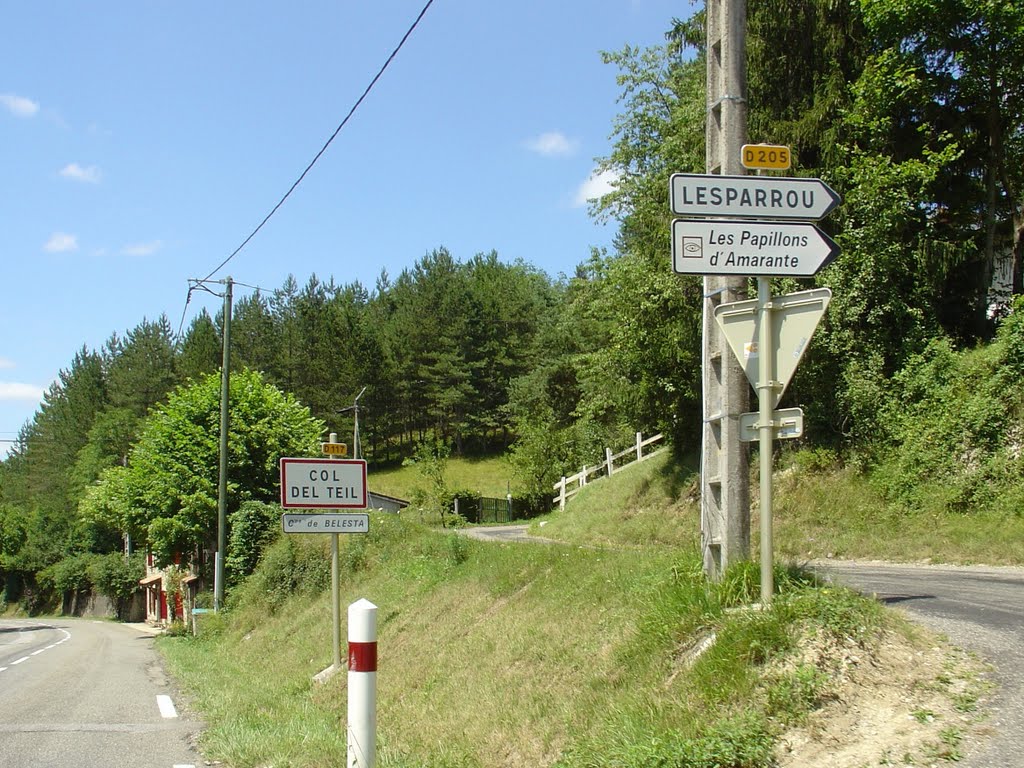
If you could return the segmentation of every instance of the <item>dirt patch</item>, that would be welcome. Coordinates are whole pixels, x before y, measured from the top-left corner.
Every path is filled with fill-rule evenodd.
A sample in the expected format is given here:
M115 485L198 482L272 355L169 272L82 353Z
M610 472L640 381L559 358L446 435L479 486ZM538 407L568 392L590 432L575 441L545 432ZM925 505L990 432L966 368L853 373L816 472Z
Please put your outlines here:
M809 639L804 645L799 662L815 665L831 677L824 705L810 714L802 724L783 735L777 753L780 768L862 768L866 766L936 766L960 759L964 743L986 736L979 705L986 688L986 668L969 654L939 642L934 636L918 630L913 640L894 631L886 633L868 650L852 642L828 649Z

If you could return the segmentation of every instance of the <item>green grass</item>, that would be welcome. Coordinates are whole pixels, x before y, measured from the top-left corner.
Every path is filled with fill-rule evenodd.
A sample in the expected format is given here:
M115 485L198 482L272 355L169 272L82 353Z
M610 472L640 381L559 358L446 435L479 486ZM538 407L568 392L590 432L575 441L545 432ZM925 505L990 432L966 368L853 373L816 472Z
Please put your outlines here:
M511 464L505 456L477 458L449 458L446 463L445 480L452 490L472 490L484 496L503 498L510 490L515 495L518 489ZM404 499L410 499L418 488L425 488L428 484L415 465L382 469L370 468L367 479L370 490Z
M788 460L775 475L773 513L775 551L780 558L798 561L831 557L852 559L863 558L887 560L895 562L929 562L959 564L1024 565L1024 516L983 509L968 513L943 513L907 510L886 500L869 478L847 467L835 467L824 470L804 467L798 461Z
M789 457L776 481L776 597L768 611L744 609L759 598L759 570L755 562L735 566L720 584L708 584L700 573L697 486L692 466L678 463L666 452L587 486L566 508L534 523L534 531L558 543L530 545L483 543L427 527L414 515L374 515L367 535L343 537L343 606L363 596L379 606L378 747L380 768L539 766L558 768L623 768L627 766L767 768L778 734L828 698L829 675L802 662L796 651L812 634L825 644L859 643L865 656L884 633L902 629L878 604L841 589L818 587L808 575L783 563L821 555L944 559L1007 557L1024 550L1021 530L1005 524L1006 542L988 543L967 531L973 518L939 523L894 517L867 482L853 472ZM328 544L319 537L291 537L275 544L254 577L229 595L230 611L207 620L200 638L161 638L160 647L208 727L202 738L203 755L234 767L338 765L345 754L345 674L318 686L311 677L331 663L331 609L324 590ZM943 733L934 746L935 757L958 754L957 734Z
M699 544L699 507L695 499L699 489L694 469L689 463L677 464L669 452L663 452L653 457L627 466L617 472L610 481L604 479L593 481L568 503L564 512L556 511L533 522L532 533L585 546L696 548Z
M826 558L877 559L899 562L927 562L963 564L1024 565L1024 515L982 509L968 514L911 512L886 501L869 477L835 463L819 464L814 450L807 454L788 452L778 461L773 483L773 542L777 560L797 563ZM696 548L699 541L699 482L692 463L678 464L665 452L640 464L631 465L615 475L612 482L592 482L560 512L556 511L532 523L533 534L589 546L643 547L656 546ZM755 558L758 551L759 516L756 473L752 473L752 539Z
M824 611L820 604L834 597L793 581L771 611L727 612L736 593L707 584L699 577L696 556L662 551L605 551L568 546L494 545L451 537L393 517L374 517L375 537L364 569L346 581L343 604L365 595L379 606L380 657L378 718L381 766L446 766L555 765L568 767L658 764L665 755L683 765L767 766L777 725L790 720L806 705L779 690L799 690L807 703L814 702L815 679L801 672L791 681L761 675L768 663L792 650L802 625ZM160 640L174 675L184 684L209 727L203 737L203 752L232 766L327 765L344 754L345 675L318 687L310 677L330 663L330 611L327 596L299 595L281 604L274 613L255 602L232 613L218 630L207 624L205 639L167 638ZM873 603L851 601L838 605L843 633L870 623L877 613ZM718 642L689 668L682 667L680 651L694 635L715 631Z
M552 515L542 531L568 540L554 545L494 545L427 528L410 516L374 515L368 535L345 538L343 605L365 596L379 606L379 764L384 768L419 766L552 766L582 768L649 765L767 767L777 732L815 704L824 681L799 666L785 673L774 663L792 652L806 627L851 637L885 621L876 605L842 591L817 589L811 581L778 569L779 596L768 611L732 610L758 599L757 567L740 566L720 585L707 584L701 575L690 500L667 511L663 505L689 486L686 467L676 467L665 454L619 473L612 483L593 483L563 515ZM232 610L207 622L200 638L162 638L159 645L208 726L202 744L205 755L231 766L315 766L339 763L345 751L345 674L317 686L310 678L331 662L329 597L320 590L327 561L326 543L314 537L294 537L277 543L254 578L230 595ZM716 642L701 656L692 655L694 644L713 634ZM296 580L297 592L287 597L274 585Z

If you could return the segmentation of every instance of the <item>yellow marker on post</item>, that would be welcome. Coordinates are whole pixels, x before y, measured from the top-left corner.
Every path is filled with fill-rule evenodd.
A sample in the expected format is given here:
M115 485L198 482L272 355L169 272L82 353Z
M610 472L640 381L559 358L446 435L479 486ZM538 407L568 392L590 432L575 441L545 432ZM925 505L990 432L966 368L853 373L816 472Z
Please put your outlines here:
M789 147L779 145L757 144L747 144L742 146L741 153L741 163L744 168L766 170L785 170L791 168L792 154Z
M322 453L328 455L343 456L347 456L348 451L347 448L347 444L343 443L322 443L321 446Z

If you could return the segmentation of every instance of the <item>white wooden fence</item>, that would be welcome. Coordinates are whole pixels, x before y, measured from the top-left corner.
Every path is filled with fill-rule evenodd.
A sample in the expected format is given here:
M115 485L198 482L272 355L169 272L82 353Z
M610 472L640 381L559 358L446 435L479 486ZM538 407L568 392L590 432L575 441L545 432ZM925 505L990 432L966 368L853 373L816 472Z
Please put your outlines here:
M658 434L643 440L641 432L637 432L635 445L617 454L613 454L610 448L605 448L605 461L593 466L584 466L580 472L568 477L563 476L559 482L554 484L553 489L559 494L552 499L553 503L558 503L560 510L564 510L566 502L588 483L591 477L595 475L604 475L611 476L616 469L615 463L624 458L629 457L628 461L620 462L619 469L635 461L640 461L657 454L664 448L644 454L643 449L663 439L663 434Z

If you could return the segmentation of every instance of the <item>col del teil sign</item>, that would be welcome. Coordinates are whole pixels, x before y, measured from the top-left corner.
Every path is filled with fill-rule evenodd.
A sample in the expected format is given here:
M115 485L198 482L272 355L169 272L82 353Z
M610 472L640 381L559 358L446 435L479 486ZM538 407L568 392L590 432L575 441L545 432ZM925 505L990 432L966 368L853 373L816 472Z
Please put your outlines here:
M332 460L297 458L282 458L280 462L281 482L281 504L282 508L325 509L367 509L366 478L366 462L362 460Z

